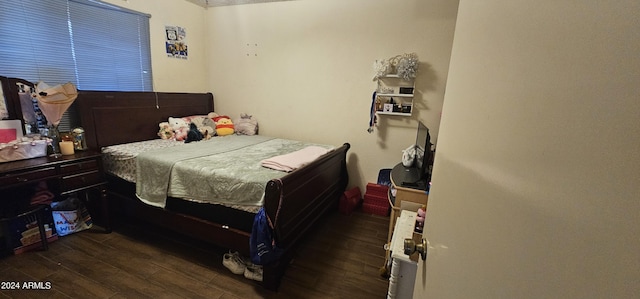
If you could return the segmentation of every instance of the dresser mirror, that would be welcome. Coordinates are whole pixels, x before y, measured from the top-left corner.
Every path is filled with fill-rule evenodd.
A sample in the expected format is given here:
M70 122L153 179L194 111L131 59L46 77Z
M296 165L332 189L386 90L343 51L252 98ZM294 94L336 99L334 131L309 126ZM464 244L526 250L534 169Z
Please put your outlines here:
M39 108L37 100L33 95L35 91L35 84L26 80L18 78L14 78L0 77L0 81L2 81L2 97L3 101L0 105L0 117L3 119L18 119L22 121L23 125L23 131L24 135L41 133L41 129L47 129L47 119ZM2 114L3 108L4 106L7 114Z
M9 112L9 106L5 90L5 85L8 84L8 78L0 76L0 82L1 80L0 89L0 119L2 120L6 119L10 119Z

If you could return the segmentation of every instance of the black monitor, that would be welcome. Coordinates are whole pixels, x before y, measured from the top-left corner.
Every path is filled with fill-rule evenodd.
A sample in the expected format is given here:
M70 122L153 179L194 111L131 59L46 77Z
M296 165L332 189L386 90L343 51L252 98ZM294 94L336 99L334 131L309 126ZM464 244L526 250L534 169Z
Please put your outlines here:
M431 170L433 161L432 150L432 145L430 140L430 136L429 129L419 120L416 141L416 150L415 161L414 165L418 170L420 176L420 180L425 180L428 185L431 175Z

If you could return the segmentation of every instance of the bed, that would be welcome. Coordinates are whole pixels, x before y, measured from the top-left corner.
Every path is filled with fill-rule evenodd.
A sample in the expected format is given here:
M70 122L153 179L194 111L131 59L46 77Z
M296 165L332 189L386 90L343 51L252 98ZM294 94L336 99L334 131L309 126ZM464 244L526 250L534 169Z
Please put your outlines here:
M347 185L346 154L350 146L346 143L335 147L314 161L295 170L265 181L261 204L269 218L275 221L273 235L283 252L279 259L263 266L263 287L277 292L280 281L298 243L313 226L328 212L337 210L338 202ZM80 91L76 103L89 149L101 150L112 146L149 140L158 139L158 124L169 117L207 114L214 109L214 99L212 93L115 92L97 91ZM136 195L136 184L115 175L107 173L108 185L107 189L112 213L159 226L248 256L251 231L256 209L241 209L234 205L214 204L168 196L162 206L155 206L142 202Z

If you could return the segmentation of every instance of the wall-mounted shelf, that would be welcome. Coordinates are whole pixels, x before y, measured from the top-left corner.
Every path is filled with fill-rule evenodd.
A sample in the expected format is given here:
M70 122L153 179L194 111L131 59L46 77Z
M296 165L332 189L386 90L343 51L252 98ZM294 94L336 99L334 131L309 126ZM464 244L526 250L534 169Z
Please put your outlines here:
M379 115L391 115L406 116L410 116L413 114L410 112L405 113L401 112L393 112L377 111L376 113Z
M398 97L413 98L414 95L412 94L404 94L394 93L390 94L382 93L378 93L377 96L382 97Z
M397 75L385 75L377 79L378 84L375 102L376 106L376 113L379 115L411 116L413 109L413 101L415 88L414 79L407 80Z

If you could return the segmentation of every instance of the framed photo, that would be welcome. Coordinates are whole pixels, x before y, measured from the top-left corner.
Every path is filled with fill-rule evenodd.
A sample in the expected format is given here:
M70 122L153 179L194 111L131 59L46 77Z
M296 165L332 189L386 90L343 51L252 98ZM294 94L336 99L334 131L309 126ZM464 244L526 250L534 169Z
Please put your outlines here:
M0 143L7 143L18 139L23 137L22 124L21 120L0 120Z
M388 104L384 104L383 108L383 112L393 112L393 110L394 104L390 104L386 103Z

